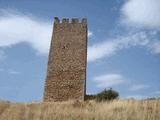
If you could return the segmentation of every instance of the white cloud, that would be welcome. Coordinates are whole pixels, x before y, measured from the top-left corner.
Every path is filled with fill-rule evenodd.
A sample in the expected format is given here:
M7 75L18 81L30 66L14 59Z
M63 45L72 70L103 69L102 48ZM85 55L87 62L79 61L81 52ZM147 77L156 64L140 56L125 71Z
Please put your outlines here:
M129 25L138 25L148 27L152 27L150 28L156 27L160 27L160 13L159 15L160 7L160 0L127 0L125 4L123 6L121 10L123 19L122 21L128 24Z
M8 72L9 74L16 75L20 74L21 73L12 69L9 69Z
M124 82L125 81L123 76L119 74L108 74L104 75L98 76L93 79L95 83L96 82L97 83L97 87L104 88L108 87L112 87L112 86L120 84Z
M136 33L132 33L125 36L120 36L114 39L107 40L101 43L95 44L91 46L89 46L88 51L88 61L95 61L102 58L106 57L106 58L111 56L115 54L118 51L122 49L126 49L132 46L141 46L145 47L153 53L156 54L160 54L160 42L153 37L156 36L151 33L142 32L138 32Z
M3 72L8 74L17 75L22 73L13 69L8 69L0 68L0 72Z
M149 88L149 85L139 84L137 85L133 85L128 89L131 91L136 91L144 89Z
M153 43L149 46L152 51L152 53L159 54L160 52L160 41L157 41Z
M89 31L88 32L88 37L92 37L93 36L93 32Z
M6 47L11 46L17 44L21 42L26 42L30 44L34 49L43 54L48 53L49 46L51 38L52 24L34 18L26 15L24 15L10 11L9 12L7 11L1 10L0 13L0 37L1 35L0 42L0 47Z

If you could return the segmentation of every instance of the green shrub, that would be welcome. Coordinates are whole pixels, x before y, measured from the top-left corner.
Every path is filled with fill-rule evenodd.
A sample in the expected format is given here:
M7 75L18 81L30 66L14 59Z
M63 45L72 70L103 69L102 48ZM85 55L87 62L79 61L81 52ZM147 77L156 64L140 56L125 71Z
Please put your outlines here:
M113 90L112 89L111 87L110 89L106 90L108 89L105 89L101 92L96 95L96 101L100 102L103 101L111 100L115 99L119 97L119 93L117 91Z

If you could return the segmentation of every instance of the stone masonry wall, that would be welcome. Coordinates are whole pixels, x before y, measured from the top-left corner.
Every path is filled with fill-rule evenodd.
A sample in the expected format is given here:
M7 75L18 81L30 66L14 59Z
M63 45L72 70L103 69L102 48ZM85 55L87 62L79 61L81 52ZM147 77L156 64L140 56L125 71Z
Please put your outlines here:
M45 86L44 99L44 101L65 101L71 99L75 99L82 100L83 102L86 91L86 73L87 53L87 21L84 17L80 22L78 19L74 18L70 21L69 20L64 18L61 22L56 16L54 23L54 27L50 49L48 64L48 68Z

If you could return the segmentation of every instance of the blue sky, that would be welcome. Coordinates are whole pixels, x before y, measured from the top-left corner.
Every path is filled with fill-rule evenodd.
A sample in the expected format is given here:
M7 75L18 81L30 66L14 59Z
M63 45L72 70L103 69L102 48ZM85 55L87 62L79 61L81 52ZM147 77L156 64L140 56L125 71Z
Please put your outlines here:
M160 96L160 19L160 0L81 0L57 0L39 0L29 1L23 0L19 1L15 0L0 0L0 99L21 102L42 100L44 88L44 84L47 68L48 54L54 17L57 16L61 19L65 17L69 18L76 17L81 18L86 17L88 20L88 54L87 77L87 93L90 94L99 92L105 88L109 88L111 87L120 93L120 97L125 98L133 97L138 98L143 98L156 96Z

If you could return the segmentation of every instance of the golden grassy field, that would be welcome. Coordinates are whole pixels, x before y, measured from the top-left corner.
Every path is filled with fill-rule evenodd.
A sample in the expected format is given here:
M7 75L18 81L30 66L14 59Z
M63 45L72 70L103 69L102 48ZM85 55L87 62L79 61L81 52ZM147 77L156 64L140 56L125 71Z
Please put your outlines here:
M13 103L0 101L0 120L160 120L160 100L142 100L144 101L136 100L114 100L116 101L109 102L105 102L97 103L94 101L87 101L82 103L77 101L62 102L44 103Z

